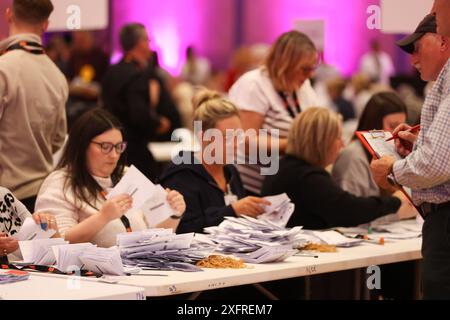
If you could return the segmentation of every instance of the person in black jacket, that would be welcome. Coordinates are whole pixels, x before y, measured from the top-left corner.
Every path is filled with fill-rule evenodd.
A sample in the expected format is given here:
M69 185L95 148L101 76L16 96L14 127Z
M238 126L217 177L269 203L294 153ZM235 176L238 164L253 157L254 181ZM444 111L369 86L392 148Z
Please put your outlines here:
M388 214L397 212L403 202L395 196L377 197L357 197L341 189L334 181L325 168L334 163L343 145L341 136L342 132L341 120L338 114L323 108L310 108L297 117L290 131L288 141L287 156L281 160L278 174L267 178L263 190L263 195L273 195L286 192L295 206L295 211L288 223L288 227L301 226L307 229L324 229L336 227L350 227L369 222L377 218Z
M177 229L177 233L202 232L205 227L216 226L220 224L226 216L235 216L246 215L255 217L264 212L264 205L271 205L268 201L255 197L245 197L245 192L237 169L232 165L227 165L224 157L219 156L215 159L209 159L206 150L210 150L213 143L216 150L226 147L224 134L226 130L235 130L242 129L238 111L234 105L221 98L219 94L205 89L197 94L194 104L195 109L194 120L202 122L202 133L203 137L208 130L219 130L222 141L202 142L202 151L199 155L189 152L182 152L164 172L159 181L164 187L177 190L184 196L187 208Z
M168 135L174 128L166 116L170 113L160 105L161 93L161 87L160 83L153 74L149 66L149 60L151 53L148 43L148 36L144 25L138 24L130 24L123 27L120 33L120 41L125 57L117 64L108 68L102 83L102 96L105 107L113 114L120 119L124 126L126 139L128 143L127 165L134 165L151 180L158 177L158 168L147 146L150 141L157 139L158 135Z

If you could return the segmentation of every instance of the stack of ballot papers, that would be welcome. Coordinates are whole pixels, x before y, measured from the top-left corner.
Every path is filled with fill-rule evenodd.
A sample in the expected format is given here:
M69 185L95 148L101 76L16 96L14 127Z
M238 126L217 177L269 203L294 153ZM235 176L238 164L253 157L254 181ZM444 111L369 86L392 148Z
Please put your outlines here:
M304 230L305 233L311 236L311 242L316 243L331 245L338 247L350 247L355 246L360 244L364 241L363 239L351 238L346 236L339 232L330 230L331 231L320 231Z
M120 252L118 248L110 248L88 247L79 257L79 259L82 263L82 269L87 270L105 275L112 275L119 276L124 275L124 270L121 257Z
M5 284L13 283L21 281L24 281L29 279L29 273L21 271L11 270L0 270L0 285Z
M68 244L53 246L52 248L56 261L55 267L59 270L63 272L73 272L82 269L84 263L80 260L80 256L87 250L96 246L90 243L81 243L79 244ZM94 271L93 269L89 271Z
M191 272L194 271L200 271L202 270L194 265L194 264L210 255L215 250L215 246L204 242L195 241L193 233L176 235L171 229L152 229L150 230L120 234L117 237L117 244L120 249L121 255L124 265L131 267L138 267L144 270L171 270Z
M372 226L372 235L378 237L382 237L389 240L398 240L418 238L422 236L422 225L417 223L416 220L411 220L409 221L401 221L395 222L388 224L384 224L376 225Z
M298 252L292 248L296 246L306 245L309 241L308 236L303 235L302 227L296 227L291 229L287 229L278 225L270 220L262 219L256 219L246 216L241 217L225 217L225 219L219 226L204 228L205 232L209 234L209 238L214 242L218 244L217 250L222 253L227 254L231 254L240 259L248 263L265 263L282 261Z
M25 241L39 239L47 239L52 237L56 232L55 230L51 229L46 230L46 231L41 228L41 225L37 224L33 219L34 218L28 217L30 218L26 218L18 233L12 236L14 238L19 241Z
M265 207L265 212L261 215L257 217L260 220L268 220L277 225L281 227L286 227L287 224L295 209L295 205L291 201L287 194L286 193L279 195L275 196L265 197L264 199L268 200L272 205Z
M133 214L137 210L142 210L146 218L147 222L150 226L155 226L172 216L177 214L170 206L167 201L167 191L162 186L153 184L150 180L135 167L131 166L120 181L108 194L106 198L109 199L122 194L127 194L131 196L133 200L132 208L125 215Z
M61 238L55 238L53 239L44 239L28 241L19 241L20 250L22 254L23 260L22 264L30 264L46 266L54 265L56 263L56 259L54 253L52 249L53 246L69 244Z

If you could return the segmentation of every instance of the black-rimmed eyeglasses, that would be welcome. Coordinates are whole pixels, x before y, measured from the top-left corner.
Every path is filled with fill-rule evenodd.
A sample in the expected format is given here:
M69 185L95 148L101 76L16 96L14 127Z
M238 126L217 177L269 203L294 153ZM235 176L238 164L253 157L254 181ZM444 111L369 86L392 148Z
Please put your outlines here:
M92 141L91 143L95 144L99 146L100 146L102 153L107 154L109 154L113 149L114 148L117 154L121 154L125 152L127 146L127 142L121 142L114 145L113 143L105 142L100 142Z

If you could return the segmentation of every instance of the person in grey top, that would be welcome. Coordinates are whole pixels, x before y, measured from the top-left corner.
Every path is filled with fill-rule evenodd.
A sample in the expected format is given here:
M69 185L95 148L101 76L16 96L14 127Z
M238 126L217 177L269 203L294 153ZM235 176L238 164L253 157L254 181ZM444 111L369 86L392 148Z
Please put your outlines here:
M371 155L364 147L355 135L352 141L342 152L338 158L333 168L332 175L341 188L357 196L369 197L370 196L379 196L388 192L385 190L381 190L373 178L370 168ZM381 130L391 132L400 124L406 122L406 106L397 94L393 92L381 92L373 96L369 101L364 110L358 125L357 131Z

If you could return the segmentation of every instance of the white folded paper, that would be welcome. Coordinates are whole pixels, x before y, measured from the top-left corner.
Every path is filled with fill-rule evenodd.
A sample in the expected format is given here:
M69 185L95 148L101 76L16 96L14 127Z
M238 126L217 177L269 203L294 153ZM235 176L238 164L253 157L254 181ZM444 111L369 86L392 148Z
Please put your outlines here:
M133 204L131 209L126 213L131 213L137 210L142 210L146 218L149 227L153 227L177 213L169 206L167 199L167 192L162 186L153 184L150 180L135 167L131 166L117 185L110 191L106 197L108 199L123 194L129 194L133 199Z
M13 239L14 238L19 241L23 241L39 239L47 239L52 237L57 231L50 229L46 230L48 231L42 230L41 225L37 224L33 219L34 218L28 217L30 218L26 218L19 231L17 234L13 235Z
M56 259L52 249L51 250L52 246L68 244L68 242L61 238L55 238L51 239L41 239L30 241L19 241L19 245L22 255L24 263L31 264L47 266L53 265L56 263Z
M63 272L71 272L81 270L83 263L79 258L83 252L90 248L95 247L92 243L81 243L79 244L70 244L53 246L52 248L56 261L56 268Z
M265 211L262 215L258 216L258 219L263 220L267 220L281 227L285 227L287 224L295 209L295 205L291 201L287 194L286 193L279 195L275 196L265 197L264 199L268 200L272 204L266 207Z
M124 275L124 270L121 257L119 249L114 247L112 248L106 248L90 247L85 250L79 257L79 259L83 264L82 270L83 269L95 272L106 275L114 275L119 276Z

